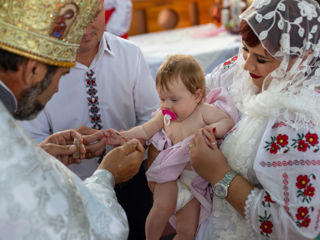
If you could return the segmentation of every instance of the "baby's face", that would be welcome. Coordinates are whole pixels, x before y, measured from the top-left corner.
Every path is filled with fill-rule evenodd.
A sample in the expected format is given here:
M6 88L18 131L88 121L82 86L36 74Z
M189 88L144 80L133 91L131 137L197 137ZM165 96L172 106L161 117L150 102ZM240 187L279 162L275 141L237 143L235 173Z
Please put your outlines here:
M157 87L158 92L160 100L160 109L162 110L167 109L173 112L177 115L177 121L182 121L189 117L197 106L199 102L198 97L190 92L185 86L182 81L178 80L168 84L168 89Z

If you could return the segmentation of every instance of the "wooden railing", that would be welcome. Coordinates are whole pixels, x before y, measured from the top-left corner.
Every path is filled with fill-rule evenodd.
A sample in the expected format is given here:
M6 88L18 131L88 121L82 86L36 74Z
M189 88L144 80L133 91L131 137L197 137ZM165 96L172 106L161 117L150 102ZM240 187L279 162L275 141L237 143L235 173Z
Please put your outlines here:
M130 30L128 34L133 35L150 32L162 31L174 28L179 28L212 22L212 9L214 5L218 0L133 0L133 5L132 22Z

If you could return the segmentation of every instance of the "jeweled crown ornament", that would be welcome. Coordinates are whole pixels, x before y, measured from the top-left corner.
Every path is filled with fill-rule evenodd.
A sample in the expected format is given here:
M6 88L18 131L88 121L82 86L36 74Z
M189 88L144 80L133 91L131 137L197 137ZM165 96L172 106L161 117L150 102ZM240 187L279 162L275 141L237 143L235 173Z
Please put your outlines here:
M66 67L71 67L75 65L76 54L78 50L80 42L88 24L93 20L101 0L0 0L0 48L8 51L52 65Z

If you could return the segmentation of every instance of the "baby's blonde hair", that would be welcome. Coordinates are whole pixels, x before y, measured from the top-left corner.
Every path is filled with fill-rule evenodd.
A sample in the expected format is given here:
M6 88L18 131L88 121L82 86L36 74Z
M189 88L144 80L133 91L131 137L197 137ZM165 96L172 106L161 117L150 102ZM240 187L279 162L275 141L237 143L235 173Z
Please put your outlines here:
M192 56L186 55L172 55L167 58L161 65L158 70L156 78L156 84L157 88L165 89L168 90L168 84L173 81L181 80L188 90L194 95L199 88L202 92L202 99L205 95L206 91L205 78L204 74L200 65Z

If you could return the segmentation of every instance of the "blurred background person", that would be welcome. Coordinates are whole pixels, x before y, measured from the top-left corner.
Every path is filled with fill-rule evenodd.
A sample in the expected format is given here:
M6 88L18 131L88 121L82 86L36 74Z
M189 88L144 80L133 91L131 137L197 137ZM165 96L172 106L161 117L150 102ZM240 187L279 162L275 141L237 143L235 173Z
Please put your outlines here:
M109 32L118 36L120 36L127 39L128 35L127 34L130 28L132 17L132 1L130 0L105 0L104 2L105 14L105 30Z

